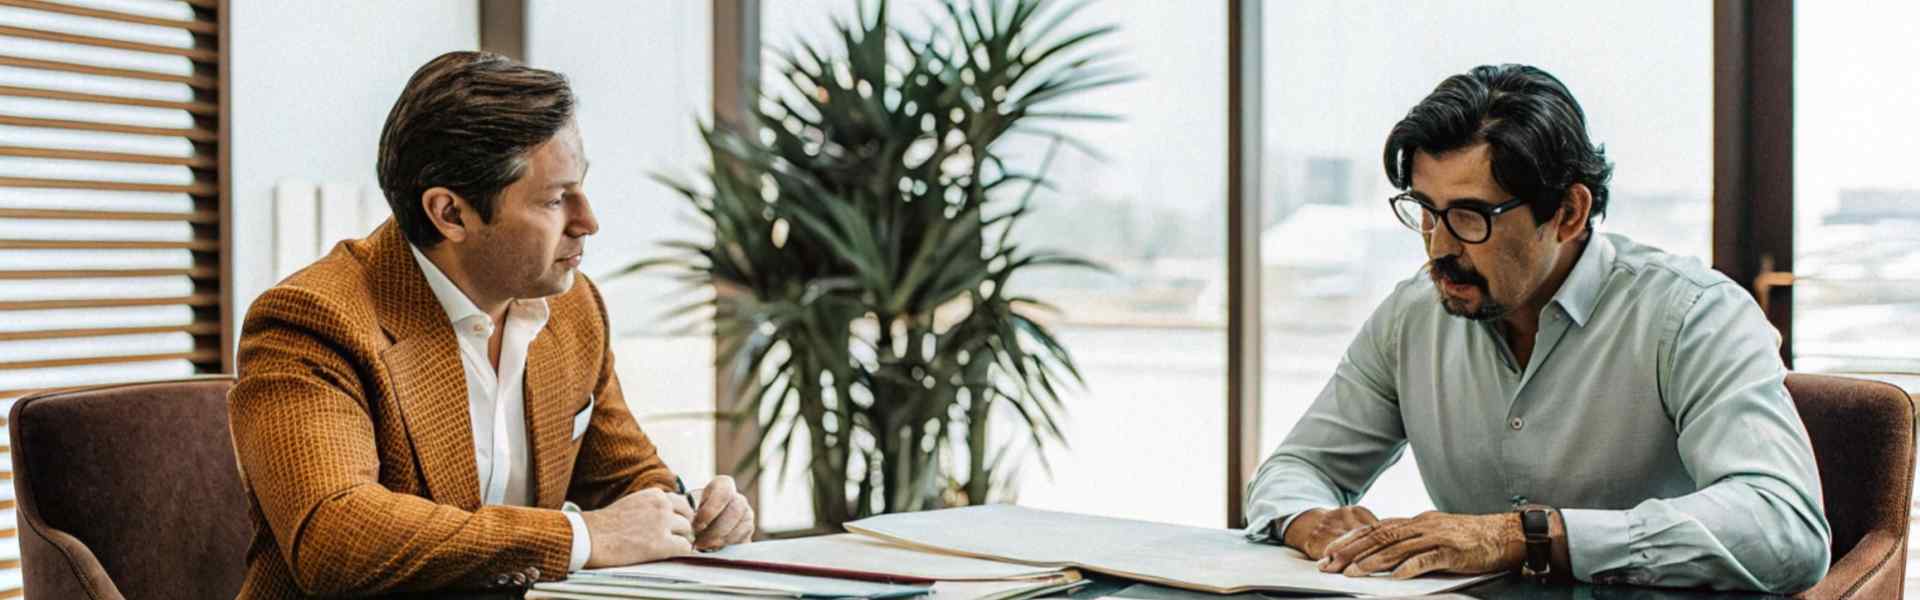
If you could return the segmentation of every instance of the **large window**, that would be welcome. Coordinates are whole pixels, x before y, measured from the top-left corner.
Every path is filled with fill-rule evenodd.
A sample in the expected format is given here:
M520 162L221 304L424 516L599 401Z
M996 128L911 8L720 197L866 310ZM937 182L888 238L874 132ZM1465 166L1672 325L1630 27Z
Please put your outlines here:
M1074 251L1107 264L1113 274L1037 274L1013 284L1064 309L1053 325L1080 364L1088 386L1070 393L1064 430L1070 447L1052 451L1050 476L1030 457L1019 480L1018 501L1029 506L1213 526L1225 521L1225 455L1219 436L1224 427L1225 304L1224 220L1225 132L1225 6L1208 2L1105 2L1090 4L1059 30L1071 31L1106 23L1121 27L1105 44L1123 53L1140 80L1082 97L1074 108L1122 115L1121 123L1048 123L1051 129L1077 138L1104 157L1062 145L1050 169L1056 188L1035 195L1036 214L1017 233L1026 243ZM850 0L762 2L763 42L769 49L790 49L797 40L827 41L832 17L851 20ZM768 527L808 523L803 485L795 481L764 500ZM917 32L944 18L933 1L893 2L895 23ZM1048 150L1044 139L1009 139L1013 153L1037 161Z
M1712 16L1709 4L1632 1L1599 10L1575 5L1530 2L1438 3L1263 3L1262 109L1262 319L1265 328L1261 452L1275 449L1325 384L1361 324L1396 283L1414 275L1427 258L1418 237L1397 222L1384 205L1393 190L1382 170L1381 151L1390 128L1443 79L1481 64L1520 63L1535 65L1559 77L1584 105L1592 135L1617 165L1612 184L1613 201L1598 231L1622 234L1676 253L1708 260L1712 142ZM1407 516L1432 507L1412 460L1402 460L1380 478L1362 502L1383 516Z
M1794 115L1794 272L1793 348L1796 369L1820 371L1920 371L1920 332L1904 326L1920 316L1920 198L1920 175L1906 150L1920 134L1920 123L1914 120L1914 98L1920 97L1920 80L1907 64L1920 50L1920 7L1904 3L1882 3L1870 9L1803 1L1795 6Z
M1851 372L1920 372L1920 335L1910 325L1920 314L1920 187L1920 176L1903 152L1920 133L1912 114L1920 83L1903 64L1920 49L1920 7L1899 3L1875 4L1871 10L1800 1L1794 13L1794 213L1793 354L1797 370ZM1915 563L1910 553L1907 586L1909 598L1916 594Z

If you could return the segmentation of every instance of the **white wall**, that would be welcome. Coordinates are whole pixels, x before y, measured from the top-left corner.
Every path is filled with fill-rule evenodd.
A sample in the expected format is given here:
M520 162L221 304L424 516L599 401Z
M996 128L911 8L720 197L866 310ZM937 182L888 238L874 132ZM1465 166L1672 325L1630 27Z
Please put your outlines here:
M234 2L231 9L232 193L235 323L239 322L251 300L274 283L271 229L273 184L281 178L360 184L375 184L375 153L380 130L390 106L415 68L443 52L478 48L478 9L475 0L332 0L324 2Z

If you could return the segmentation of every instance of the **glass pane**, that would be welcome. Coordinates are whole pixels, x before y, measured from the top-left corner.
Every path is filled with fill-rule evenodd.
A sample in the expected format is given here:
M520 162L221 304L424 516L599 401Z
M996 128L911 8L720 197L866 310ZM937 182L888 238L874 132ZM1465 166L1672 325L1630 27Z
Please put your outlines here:
M1220 527L1225 521L1224 388L1224 178L1226 60L1224 3L1143 2L1093 2L1057 30L1075 32L1106 23L1121 28L1101 46L1119 51L1140 80L1081 96L1065 108L1122 115L1122 123L1048 121L1043 127L1079 139L1087 147L1058 146L1048 171L1056 187L1034 193L1034 211L1013 234L1024 245L1067 250L1105 263L1111 275L1060 270L1015 277L1009 288L1054 303L1063 314L1043 317L1074 356L1086 379L1086 388L1066 390L1064 433L1070 448L1050 448L1051 476L1034 458L1021 430L996 425L995 443L1013 448L1023 460L1016 501L1027 506ZM827 41L833 17L851 21L852 0L784 0L763 3L763 42L770 48L791 49L796 40ZM938 0L894 1L894 23L913 32L944 21ZM1025 168L1036 168L1050 149L1045 137L1003 137L1004 148ZM777 507L770 498L763 514L807 514L804 482L793 482ZM779 83L775 73L762 81Z
M1264 368L1261 449L1275 449L1325 384L1359 327L1396 283L1415 274L1426 258L1417 235L1398 222L1384 202L1395 191L1384 176L1380 153L1390 128L1444 78L1486 63L1526 63L1546 69L1567 84L1586 110L1591 134L1616 164L1609 213L1598 229L1706 260L1710 241L1711 125L1711 4L1634 0L1597 11L1571 4L1510 1L1461 3L1342 2L1270 2L1262 5L1264 22L1263 269ZM1409 515L1432 507L1411 460L1402 460L1378 480L1363 502L1383 517ZM1603 40L1589 38L1585 32L1606 32Z
M1920 332L1907 325L1920 315L1920 224L1920 171L1913 168L1909 150L1920 129L1912 117L1915 96L1920 96L1920 81L1905 64L1920 48L1920 5L1892 2L1838 5L1804 1L1795 6L1794 212L1796 221L1793 344L1796 369L1819 371L1920 371Z
M669 240L699 239L700 230L691 225L685 200L650 177L658 172L687 177L705 165L705 154L695 121L711 119L710 4L698 2L588 3L534 0L527 5L527 58L531 65L567 74L577 98L576 115L591 168L584 186L602 230L588 240L582 270L593 278L607 304L616 366L627 403L668 464L695 488L716 474L712 413L714 406L713 344L708 336L681 331L688 320L665 316L669 310L691 299L665 274L612 278L605 275L638 260L666 255L659 243Z

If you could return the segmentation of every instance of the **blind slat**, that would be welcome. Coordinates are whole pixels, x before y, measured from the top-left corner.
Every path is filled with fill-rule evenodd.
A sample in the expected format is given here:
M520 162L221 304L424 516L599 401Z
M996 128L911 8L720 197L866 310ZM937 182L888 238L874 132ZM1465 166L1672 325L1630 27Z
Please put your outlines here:
M199 168L211 168L218 162L208 156L171 156L131 153L11 146L0 146L0 156L15 157L59 159L104 162L185 166Z
M102 104L184 110L195 114L204 115L216 114L218 109L217 105L205 102L186 102L52 90L14 86L0 85L0 96L35 98Z
M137 240L53 240L31 239L0 239L0 250L189 250L210 251L219 249L219 241L202 239L181 241Z
M0 362L0 370L34 369L72 366L114 364L174 360L204 361L219 360L219 353L214 351L195 351L168 353L52 359Z
M121 335L165 333L187 333L195 335L217 334L220 330L217 324L207 323L199 323L191 325L72 329L8 332L0 332L0 341L82 338Z
M195 279L203 280L217 278L219 272L214 268L199 267L197 268L150 269L79 269L57 270L0 270L0 280L24 280L90 278L177 276L185 276Z
M88 190L180 193L198 196L211 196L217 193L217 186L211 183L175 184L56 179L12 177L0 177L0 188L31 188Z
M148 16L108 10L62 4L38 0L0 0L0 6L8 6L130 23L176 28L199 33L217 33L217 26L212 23L197 21L187 21Z
M0 115L0 125L106 132L171 137L181 137L200 142L211 142L217 140L218 136L214 131L198 128L179 128L157 127L60 119Z
M11 26L0 25L0 35L39 40L150 53L185 57L201 63L215 63L218 59L218 52L196 48L177 47L74 34Z
M184 84L197 89L210 90L217 88L217 84L211 77L180 75L132 69L118 68L32 58L0 54L0 66L7 66L43 70L171 83Z
M199 294L183 297L139 298L109 298L9 301L0 301L0 311L87 308L100 308L183 305L198 307L215 306L219 300L217 296L210 294Z
M200 224L218 223L219 215L212 211L178 212L118 211L71 209L48 209L0 208L0 218L23 219L133 221L183 221Z

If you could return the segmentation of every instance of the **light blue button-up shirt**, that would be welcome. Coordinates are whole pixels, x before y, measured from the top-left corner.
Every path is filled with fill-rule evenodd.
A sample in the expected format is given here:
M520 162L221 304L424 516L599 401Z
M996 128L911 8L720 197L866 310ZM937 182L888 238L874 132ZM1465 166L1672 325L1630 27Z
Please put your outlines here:
M1793 592L1818 582L1828 567L1830 534L1810 442L1785 388L1778 335L1744 289L1695 259L1672 256L1617 235L1595 234L1543 314L1529 364L1518 364L1494 324L1447 315L1425 271L1401 283L1368 319L1313 405L1259 470L1247 491L1248 537L1264 540L1271 522L1313 508L1357 504L1377 476L1411 447L1428 492L1439 511L1472 515L1509 511L1520 501L1559 507L1565 521L1572 571L1582 581Z

